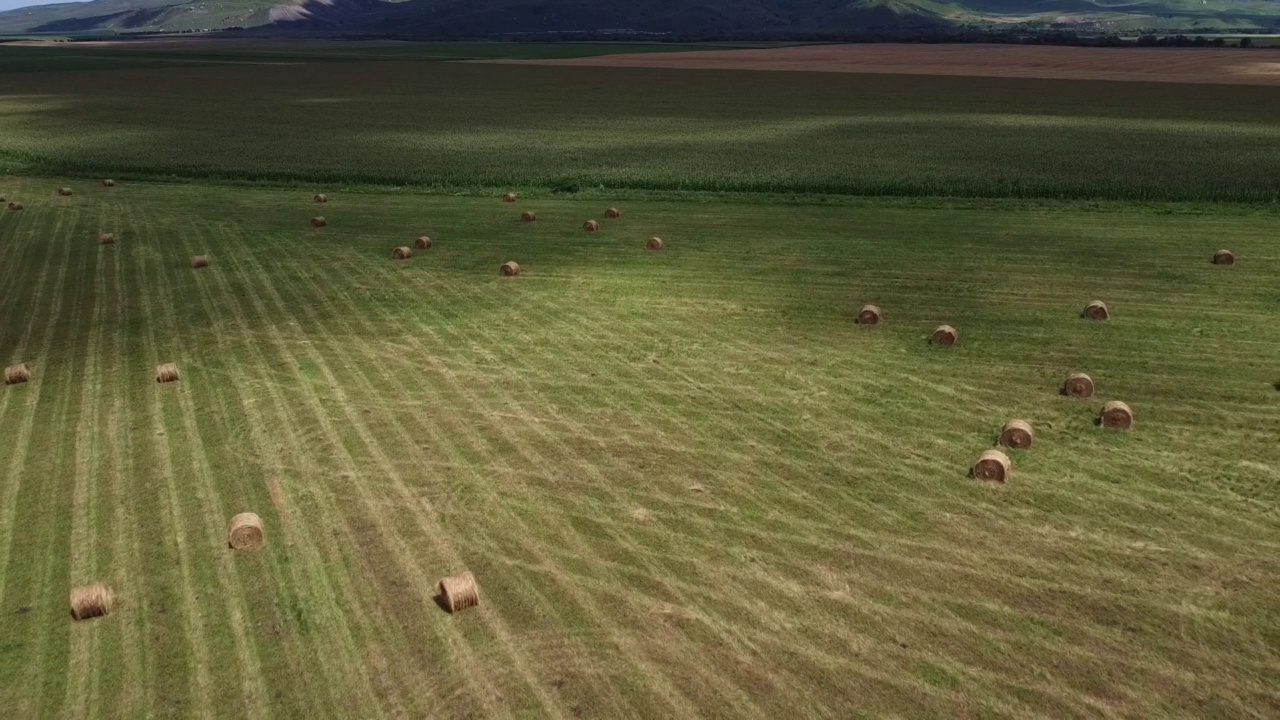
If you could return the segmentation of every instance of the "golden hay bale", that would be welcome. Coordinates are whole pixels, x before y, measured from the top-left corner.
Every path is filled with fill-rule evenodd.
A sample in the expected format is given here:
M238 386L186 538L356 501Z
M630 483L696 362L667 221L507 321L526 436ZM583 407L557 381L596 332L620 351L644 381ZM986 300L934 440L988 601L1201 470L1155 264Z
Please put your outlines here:
M5 382L10 385L24 383L30 381L32 374L29 367L25 362L7 367L5 371Z
M590 220L584 223L583 228L586 232L591 233L600 231L600 224L594 220Z
M415 247L418 249L430 249L432 246L432 241L430 237L425 235L418 237L415 241Z
M1006 481L1010 473L1011 465L1009 458L1001 451L993 449L985 451L971 467L971 478L998 482L1002 483Z
M116 183L115 179L104 179L101 184L105 187L115 187Z
M622 215L621 211L615 207L611 207L606 210L606 217L610 219L619 219Z
M233 517L230 524L228 534L228 544L231 549L238 550L258 550L264 545L263 525L261 519L256 513L246 512Z
M313 200L316 203L320 204L327 203L329 199L327 195L322 193L314 195Z
M179 380L179 372L175 363L168 363L157 366L156 373L156 382L161 383L167 383Z
M316 216L311 219L310 223L311 227L316 228L321 228L326 227L327 223L326 219L322 216Z
M1223 265L1234 265L1237 259L1235 254L1231 251L1226 249L1221 249L1214 254L1213 261L1214 264Z
M931 342L935 345L947 347L954 345L958 340L958 332L954 327L944 324L935 329L931 338Z
M20 211L24 209L24 205L21 203L16 201L12 201L8 203L8 209L11 211Z
M1082 316L1087 319L1103 321L1108 320L1110 316L1108 308L1104 302L1095 300L1089 303L1082 312Z
M1093 381L1089 375L1082 373L1073 373L1068 376L1063 384L1062 394L1072 397L1087 398L1091 397L1094 393L1095 386Z
M207 268L209 265L209 259L207 255L197 255L191 257L191 268L196 269Z
M1104 404L1099 417L1100 425L1105 428L1127 430L1133 426L1133 413L1131 409L1126 403L1119 401L1111 401Z
M504 277L512 277L520 275L522 271L520 266L515 261L510 261L503 264L500 268L500 274Z
M70 603L71 615L74 620L80 621L108 615L114 607L114 597L110 587L100 582L87 585L73 587L70 592Z
M113 233L108 233L104 232L99 234L97 240L100 245L107 245L116 243L116 239Z
M530 211L526 211L522 213L521 218L522 221L528 223L536 222L537 218L536 213Z
M1006 447L1020 449L1027 449L1031 447L1034 441L1034 430L1029 422L1022 420L1011 420L1004 425L999 435L999 444Z
M73 195L73 191L72 188L67 187L59 188L57 192L59 196L63 196L65 197Z
M439 584L440 599L451 614L470 607L478 606L479 602L478 588L474 577L471 572L467 571L458 575L447 577L441 580Z
M393 252L392 259L401 260L406 260L412 257L412 249L406 246L402 246L396 248Z
M665 243L662 238L654 236L646 244L646 249L650 251L660 251L665 247Z
M513 203L517 201L517 194L508 192L503 197L503 202L509 203Z
M876 305L868 304L863 307L859 312L858 317L858 323L865 325L878 325L882 321L883 313L880 307Z

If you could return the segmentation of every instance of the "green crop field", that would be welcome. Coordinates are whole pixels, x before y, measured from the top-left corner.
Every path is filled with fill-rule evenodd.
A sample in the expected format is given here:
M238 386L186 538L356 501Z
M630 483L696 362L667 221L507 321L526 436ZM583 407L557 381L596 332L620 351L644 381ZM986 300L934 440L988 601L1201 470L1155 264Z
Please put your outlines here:
M0 73L0 196L25 208L0 211L0 367L28 363L30 382L0 386L0 703L10 717L536 717L1271 718L1280 712L1280 226L1273 97L1259 89L951 79L571 69L399 62L325 63ZM1014 451L1007 484L971 480L968 468L1014 417L1034 423L1035 446ZM114 590L108 616L76 623L68 616L70 588L100 580ZM439 606L437 581L465 570L477 578L481 605L451 615ZM262 516L267 543L258 553L229 549L228 521L246 510ZM1110 399L1128 402L1136 417L1129 433L1098 428L1097 411ZM1058 392L1069 372L1089 372L1098 393L1080 400ZM956 347L932 347L929 333L944 322L960 331ZM391 251L426 233L434 246L396 262ZM1079 317L1094 298L1111 306L1106 323ZM865 303L883 307L882 325L856 324ZM156 366L172 361L181 380L158 385ZM1241 257L1233 268L1209 262L1225 246ZM521 277L499 277L504 261L521 263ZM854 192L951 197L853 197Z
M252 57L225 53L214 62L193 66L52 72L0 72L0 172L314 182L409 186L455 190L507 187L571 190L604 186L610 188L922 196L1040 197L1255 201L1280 200L1280 94L1267 87L788 73L517 66L411 61L343 62L307 60L302 47L288 60L282 47Z

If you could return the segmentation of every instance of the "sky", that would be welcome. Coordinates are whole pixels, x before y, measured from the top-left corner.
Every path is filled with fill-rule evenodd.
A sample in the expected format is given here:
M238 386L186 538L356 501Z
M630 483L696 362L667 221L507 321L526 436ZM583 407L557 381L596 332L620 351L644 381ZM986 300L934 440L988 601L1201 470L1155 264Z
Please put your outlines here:
M0 0L0 11L4 11L26 6L48 4L55 2L65 2L69 0Z

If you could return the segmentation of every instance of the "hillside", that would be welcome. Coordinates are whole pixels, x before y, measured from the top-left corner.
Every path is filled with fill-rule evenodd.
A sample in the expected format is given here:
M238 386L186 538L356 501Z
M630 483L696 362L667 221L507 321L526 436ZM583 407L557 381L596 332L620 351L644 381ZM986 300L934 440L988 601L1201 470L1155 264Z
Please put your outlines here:
M888 32L975 25L1059 27L1072 26L1121 32L1142 29L1191 30L1280 28L1280 0L998 0L939 1L935 0L676 0L410 0L401 3L378 0L298 0L282 3L269 0L97 0L24 8L0 14L0 34L24 33L65 35L203 31L246 27L258 33L301 35L357 34L433 38L604 33L618 35L660 34L680 37L788 34Z

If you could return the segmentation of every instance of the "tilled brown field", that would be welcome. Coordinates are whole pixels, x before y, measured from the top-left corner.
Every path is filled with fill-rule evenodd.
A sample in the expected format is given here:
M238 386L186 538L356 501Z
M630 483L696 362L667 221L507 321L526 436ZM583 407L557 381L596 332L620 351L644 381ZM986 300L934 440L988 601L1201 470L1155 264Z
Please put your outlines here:
M1221 84L1280 85L1280 52L1231 48L1111 48L1037 47L1002 45L933 45L875 44L704 51L662 54L624 54L582 58L516 61L537 64L696 69L803 71L1127 81Z

